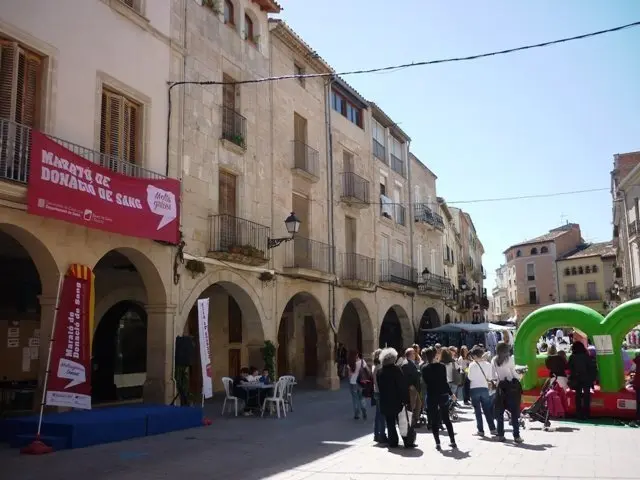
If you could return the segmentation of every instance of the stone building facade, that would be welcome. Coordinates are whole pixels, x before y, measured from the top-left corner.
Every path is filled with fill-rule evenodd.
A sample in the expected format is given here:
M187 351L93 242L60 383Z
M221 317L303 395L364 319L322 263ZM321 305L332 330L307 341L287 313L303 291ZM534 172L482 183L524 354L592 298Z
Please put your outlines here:
M94 402L110 402L136 398L169 402L175 394L174 372L175 336L197 334L197 299L210 298L209 327L215 391L223 389L221 377L235 375L242 366L262 367L265 340L277 346L277 371L311 379L327 389L339 386L334 359L337 342L368 355L377 346L407 347L419 339L419 329L464 319L457 268L465 240L460 225L460 212L436 196L436 176L410 152L410 139L384 111L335 75L261 82L271 76L313 73L332 74L332 68L283 22L267 18L281 9L274 0L86 0L81 16L92 23L82 39L68 22L79 14L75 2L60 0L54 8L20 1L4 9L0 22L1 74L12 82L0 84L2 99L0 153L0 264L7 279L22 271L19 283L33 286L17 305L11 285L3 286L2 309L5 323L29 322L45 336L50 332L59 278L73 262L93 267L97 277L94 341ZM103 232L25 213L28 175L14 166L29 164L28 144L23 150L6 149L22 130L36 129L60 140L91 161L103 163L108 156L110 167L136 178L172 178L181 182L179 246ZM18 91L26 91L7 58L29 60L32 73L30 115L24 115ZM109 101L130 113L136 120L116 129L105 142L105 107ZM17 377L42 383L44 362L34 360L31 373ZM293 211L302 224L294 238L287 233L284 221ZM192 388L199 391L198 360L194 358ZM40 343L39 359L46 358L47 342Z

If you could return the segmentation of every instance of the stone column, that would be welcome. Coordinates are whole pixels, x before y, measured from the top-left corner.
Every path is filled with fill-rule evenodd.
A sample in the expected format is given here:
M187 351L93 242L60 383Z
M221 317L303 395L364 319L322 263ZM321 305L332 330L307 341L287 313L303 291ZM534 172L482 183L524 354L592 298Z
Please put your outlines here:
M147 317L147 370L143 396L145 403L157 403L166 404L170 402L174 396L173 371L173 359L175 344L174 332L175 306L163 304L152 304L146 306Z
M338 390L340 387L340 381L337 373L334 359L335 345L333 331L329 328L324 333L318 332L318 368L317 385L323 389Z

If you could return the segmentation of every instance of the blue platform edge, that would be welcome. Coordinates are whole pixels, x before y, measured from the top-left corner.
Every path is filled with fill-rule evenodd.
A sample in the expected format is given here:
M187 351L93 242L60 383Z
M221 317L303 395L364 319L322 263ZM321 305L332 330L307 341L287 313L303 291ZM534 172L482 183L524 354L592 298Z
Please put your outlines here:
M203 412L202 407L181 407L147 404L140 404L129 406L100 408L88 411L73 410L68 412L48 414L43 417L41 440L55 450L72 449L177 431L202 426ZM38 415L6 419L0 422L0 442L8 442L13 448L19 448L28 444L35 439L37 429Z

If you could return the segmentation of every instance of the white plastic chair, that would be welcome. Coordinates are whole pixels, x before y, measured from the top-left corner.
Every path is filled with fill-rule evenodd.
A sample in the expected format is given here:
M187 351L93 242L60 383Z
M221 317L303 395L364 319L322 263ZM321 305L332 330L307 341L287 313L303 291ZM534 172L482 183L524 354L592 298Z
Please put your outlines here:
M287 381L280 378L275 384L272 397L265 397L262 407L261 416L265 416L264 415L265 410L268 403L276 405L275 406L278 418L280 418L280 407L282 407L282 411L285 418L286 416L286 406L285 402L284 397Z
M242 399L232 395L233 385L233 379L229 377L223 377L222 380L224 386L225 394L225 398L223 403L222 412L223 416L226 412L226 405L228 400L231 406L231 402L233 402L235 406L235 416L238 417L238 401L242 402Z
M289 411L293 412L293 400L292 402L293 394L293 387L296 382L295 377L291 375L284 375L279 378L287 381L284 390L284 395L283 395L285 403L289 407Z

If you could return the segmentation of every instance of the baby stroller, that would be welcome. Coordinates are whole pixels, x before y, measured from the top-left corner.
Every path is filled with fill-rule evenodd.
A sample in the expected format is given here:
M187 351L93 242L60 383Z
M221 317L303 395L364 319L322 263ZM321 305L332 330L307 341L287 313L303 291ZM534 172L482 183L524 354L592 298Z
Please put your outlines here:
M521 413L521 427L524 428L524 419L527 418L533 422L539 422L543 423L545 431L549 429L551 425L550 420L550 413L549 406L547 401L548 397L547 393L554 388L557 382L556 376L553 376L546 380L542 387L540 394L532 405L523 409Z

